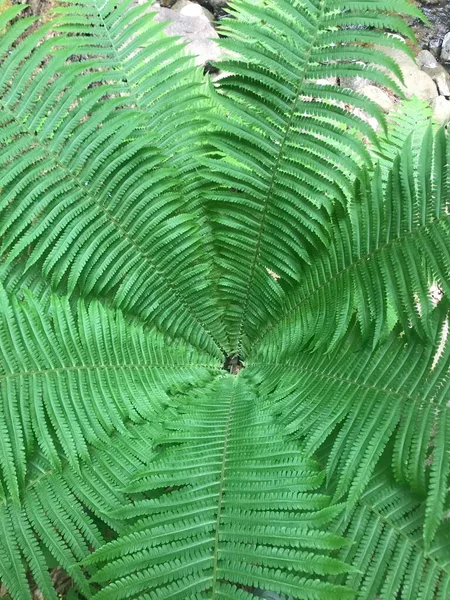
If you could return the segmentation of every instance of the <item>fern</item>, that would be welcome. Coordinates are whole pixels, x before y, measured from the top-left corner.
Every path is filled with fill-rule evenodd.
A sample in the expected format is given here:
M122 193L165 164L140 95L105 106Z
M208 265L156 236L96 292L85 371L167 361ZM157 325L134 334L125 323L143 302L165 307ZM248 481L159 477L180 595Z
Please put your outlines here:
M390 440L395 438L392 465L398 481L407 482L419 495L428 495L426 520L424 532L426 544L430 543L442 518L450 471L448 461L447 405L449 360L448 348L435 366L436 347L432 344L424 345L418 340L407 342L396 330L384 344L374 352L369 347L356 353L354 347L347 345L329 354L302 354L280 364L267 362L254 365L255 375L259 380L261 369L267 374L266 392L274 391L273 402L287 433L305 440L307 453L316 451L328 437L337 432L328 460L327 471L329 479L334 476L338 478L335 495L339 499L347 492L350 506L354 505L369 482L370 476ZM431 466L426 468L431 459Z
M447 526L443 526L435 542L428 552L424 551L421 533L424 517L423 506L408 490L394 483L388 471L384 469L379 471L371 480L349 520L341 519L337 529L355 543L342 551L342 558L352 563L360 571L348 576L347 582L349 586L360 591L361 597L373 597L377 595L383 600L394 598L418 598L425 600L444 599L448 597L450 588L450 572L448 558L449 535Z
M95 598L136 598L143 594L156 597L252 597L238 590L247 585L295 594L300 598L345 598L354 596L350 590L322 581L318 576L346 571L349 567L325 553L341 546L343 540L321 529L337 510L328 506L329 498L313 492L320 484L323 475L312 461L306 460L295 444L283 442L280 427L275 425L268 410L256 402L255 393L245 380L225 378L184 401L186 407L169 418L163 433L155 437L154 444L161 449L149 466L136 476L128 491L141 494L151 492L154 498L136 501L120 510L119 516L128 520L142 517L127 535L105 546L94 555L95 562L106 563L93 580L109 583Z
M0 11L0 436L0 579L12 600L32 600L36 587L46 600L57 600L51 570L56 565L68 575L78 599L249 599L279 594L297 599L444 600L450 595L450 554L448 532L450 464L449 376L450 186L450 140L444 128L438 130L421 104L409 101L387 120L370 99L335 84L337 77L364 76L397 92L401 71L382 47L412 51L394 33L413 40L403 17L421 17L408 0L234 0L221 27L224 77L214 84L196 68L180 42L166 37L146 5L135 6L131 0L70 0L56 5L46 24L38 28L14 6ZM382 128L378 134L359 116L363 110L377 116Z
M413 154L410 137L395 158L386 183L383 183L383 170L377 167L374 172L366 172L356 183L353 200L344 216L336 219L330 247L326 252L318 253L314 260L302 270L302 284L285 296L282 307L274 319L259 334L253 346L266 348L274 344L279 348L292 347L291 339L301 348L307 344L317 347L325 343L331 347L342 339L355 315L363 335L376 345L389 329L389 314L391 310L407 332L411 324L417 332L425 338L430 335L429 322L433 306L429 288L433 281L437 282L448 295L450 256L447 243L449 228L448 202L450 145L444 129L434 137L429 129L422 139L420 152Z

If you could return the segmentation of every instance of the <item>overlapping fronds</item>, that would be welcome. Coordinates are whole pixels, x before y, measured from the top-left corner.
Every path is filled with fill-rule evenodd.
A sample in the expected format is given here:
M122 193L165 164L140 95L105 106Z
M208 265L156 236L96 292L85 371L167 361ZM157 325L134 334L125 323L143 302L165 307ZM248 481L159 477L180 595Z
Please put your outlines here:
M177 178L145 128L145 114L123 108L122 85L115 81L113 68L112 81L105 81L108 73L94 69L95 59L75 62L72 57L81 50L76 37L47 37L50 26L44 27L19 42L18 37L29 25L28 19L22 19L7 29L0 46L0 159L2 166L0 212L0 236L3 261L26 257L25 270L36 264L54 287L72 293L106 295L120 308L140 315L173 336L188 337L193 343L219 355L225 339L208 280L209 266L204 242L207 232L177 186ZM0 15L3 21L17 13L15 8Z
M160 436L155 437L160 450L147 467L137 474L128 491L136 494L151 493L152 497L136 501L118 512L117 517L133 519L141 517L128 533L97 551L86 563L105 563L93 580L106 584L95 599L144 598L240 598L252 598L251 588L260 588L290 594L300 599L352 598L352 591L325 581L323 575L346 572L349 567L328 554L343 544L342 538L325 532L323 527L341 508L329 506L329 498L316 492L324 476L313 460L305 460L297 444L283 441L281 430L245 379L228 376L192 395L168 420Z
M363 492L378 461L390 439L395 439L392 463L397 480L407 483L419 494L426 498L426 517L424 535L426 546L430 544L448 506L448 491L450 470L448 393L450 382L450 344L438 345L446 320L438 310L433 319L436 343L425 344L416 338L408 340L396 330L378 350L351 344L342 345L332 352L301 353L278 360L276 355L252 366L253 376L260 380L263 388L268 393L272 391L278 417L288 433L305 441L307 454L313 453L331 436L335 436L327 466L327 479L337 477L336 498L341 498L348 493L349 506L354 505Z
M351 515L348 519L341 517L336 530L354 543L341 551L341 558L355 566L358 571L348 575L347 586L359 591L359 597L369 600L377 598L381 600L444 600L450 597L450 534L448 523L442 527L435 541L427 553L423 548L422 531L424 519L424 509L420 502L406 488L395 483L386 469L377 473L372 479Z
M97 302L91 302L88 308L80 301L75 315L67 300L53 297L51 307L42 308L30 296L22 303L13 297L10 301L3 290L0 296L0 388L1 392L0 417L0 497L10 496L18 504L28 474L28 462L39 448L54 469L61 468L61 453L75 469L80 462L89 460L89 445L108 440L113 431L122 431L127 420L138 422L152 417L158 412L164 391L182 382L195 381L200 382L217 363L215 359L178 344L169 345L161 335L143 330L142 326L127 322L119 311L106 310Z
M375 140L375 133L367 122L356 115L355 108L364 110L384 121L381 110L364 96L337 86L332 77L363 75L394 89L395 84L385 71L385 67L401 78L398 65L379 48L384 45L408 49L399 39L382 31L386 28L409 35L403 19L392 14L390 2L320 0L255 2L236 0L230 10L235 19L227 19L221 30L231 38L220 41L223 46L235 53L235 58L221 61L220 67L229 74L218 82L217 115L210 118L217 130L211 137L211 158L207 162L210 178L218 184L211 201L215 241L221 273L220 294L226 309L226 321L232 349L241 353L247 342L277 310L281 288L271 280L270 269L285 286L302 280L302 264L309 261L311 254L327 242L330 224L329 216L335 203L345 204L352 194L352 184L361 164L370 163L365 138ZM394 5L397 12L416 16L420 14L409 2L401 0Z
M387 179L397 156L405 147L408 143L411 151L413 160L417 160L421 150L423 139L433 120L433 111L429 104L414 97L412 99L406 100L398 105L388 116L388 131L378 135L378 145L373 148L373 153L377 159L382 171L384 179Z
M430 315L434 305L429 286L437 284L447 296L450 292L450 139L443 128L434 136L429 128L422 140L420 153L412 152L410 143L406 144L395 160L385 185L380 167L358 181L348 215L336 220L331 244L327 251L321 252L311 264L303 268L301 285L287 296L279 313L258 335L256 343L266 349L271 346L279 352L293 352L307 344L317 347L324 344L331 348L344 336L355 314L364 338L375 344L386 335L393 322L398 320L406 333L412 327L424 338L432 336Z
M42 455L33 460L26 484L26 492L23 503L20 507L5 499L0 504L0 577L12 598L20 600L31 600L31 589L36 585L45 600L55 600L59 597L54 590L49 571L50 566L55 563L69 575L78 591L85 597L91 596L86 570L80 564L92 551L105 543L105 536L124 530L121 522L107 516L130 500L121 490L131 474L144 466L155 427L149 423L130 424L129 430L112 436L108 441L93 450L90 462L82 465L79 471L75 471L66 463L62 472L55 471Z
M187 171L199 167L198 162L192 163L190 159L197 150L201 140L200 136L205 126L209 103L201 69L195 68L193 58L186 52L183 44L175 44L173 39L163 34L164 23L156 23L154 19L155 13L150 11L151 2L137 4L130 0L119 2L112 0L72 0L54 8L53 13L58 17L51 22L57 32L77 37L78 54L83 54L83 60L91 59L96 70L104 73L104 78L120 87L122 101L137 111L145 114L145 127L151 131L157 142L170 156L171 165L175 164L183 176L179 182L187 191L192 183Z
M18 6L0 12L0 423L0 578L13 600L30 600L36 585L46 600L57 600L50 571L55 564L70 576L80 599L248 599L276 594L307 600L379 600L446 600L450 593L449 503L450 453L450 346L448 342L450 278L450 141L444 129L426 128L427 113L410 102L380 138L360 115L368 111L386 125L382 112L367 98L337 85L337 78L362 75L395 90L399 68L381 47L409 48L392 33L411 34L398 13L419 16L409 0L233 0L222 45L233 53L221 65L226 75L209 86L176 41L167 39L147 8L130 0L68 0L55 8L56 17L39 30L29 30L32 19L16 19ZM236 377L219 371L226 355ZM325 471L313 457L324 457Z

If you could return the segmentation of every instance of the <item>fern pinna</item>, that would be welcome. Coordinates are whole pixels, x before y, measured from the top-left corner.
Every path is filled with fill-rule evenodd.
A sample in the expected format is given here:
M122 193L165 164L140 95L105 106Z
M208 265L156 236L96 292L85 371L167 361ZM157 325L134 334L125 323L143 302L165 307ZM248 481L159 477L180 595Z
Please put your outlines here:
M338 84L339 78L361 75L400 94L401 71L383 49L390 46L410 53L412 37L403 17L422 17L408 0L234 0L221 26L224 77L214 83L196 67L180 42L166 36L147 5L124 1L69 0L56 5L42 26L20 16L21 7L4 4L0 13L0 159L0 277L0 577L3 593L15 600L59 598L54 570L67 574L67 599L249 599L277 594L297 599L446 600L450 597L449 473L450 469L450 346L447 342L450 262L450 141L445 129L437 130L421 103L402 104L388 120L371 100ZM381 125L376 133L362 116L373 114Z

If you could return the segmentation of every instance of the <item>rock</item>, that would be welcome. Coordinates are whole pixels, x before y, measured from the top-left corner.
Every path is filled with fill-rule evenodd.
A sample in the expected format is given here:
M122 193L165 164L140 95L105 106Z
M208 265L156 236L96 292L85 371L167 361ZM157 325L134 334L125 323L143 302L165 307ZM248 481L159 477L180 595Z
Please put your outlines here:
M402 72L404 80L404 84L397 80L400 88L408 99L414 96L424 101L428 102L439 96L436 85L431 77L419 68L415 61L409 56L400 50L392 48L382 48L382 50L397 62Z
M383 90L373 85L368 85L358 89L359 93L363 94L378 105L385 113L390 112L394 108L395 104L393 99Z
M435 58L439 59L441 51L441 46L442 40L438 38L432 38L430 37L427 42L427 46L430 52Z
M171 9L182 16L196 18L202 18L206 17L210 22L214 22L214 15L210 11L196 3L192 2L189 0L179 0L174 4L173 4Z
M337 78L335 77L331 77L329 78L325 78L319 79L314 81L315 84L320 85L332 85L337 86Z
M448 100L442 96L438 96L432 103L434 119L441 125L445 124L445 123L449 122L450 118L450 100Z
M213 15L200 5L189 0L179 0L169 8L165 8L156 3L151 9L157 13L156 22L170 21L164 31L169 35L181 37L187 44L188 51L194 55L196 64L201 65L217 60L222 54L221 50L213 40L219 38L212 23L213 19Z
M434 80L437 86L440 95L443 96L450 97L450 75L446 70L442 68L439 73Z
M441 53L440 57L443 62L450 62L450 32L448 32L443 39L442 44Z
M434 55L430 51L426 50L421 50L416 58L416 62L420 69L426 68L433 69L438 67L438 63Z
M429 75L433 80L437 87L439 94L443 96L450 96L450 75L446 69L441 65L438 64L436 68L431 69L423 68L423 71Z
M371 84L371 80L358 76L354 77L341 77L339 81L340 81L340 87L346 88L355 91L359 91L361 88Z

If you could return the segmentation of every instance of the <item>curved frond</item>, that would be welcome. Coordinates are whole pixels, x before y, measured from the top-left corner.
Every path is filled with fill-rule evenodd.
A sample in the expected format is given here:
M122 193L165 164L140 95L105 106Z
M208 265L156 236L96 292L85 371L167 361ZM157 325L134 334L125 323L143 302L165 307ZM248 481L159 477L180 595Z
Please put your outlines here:
M202 70L194 66L193 58L187 54L184 45L162 33L166 23L155 23L151 9L152 2L136 4L130 0L84 1L72 0L51 10L58 17L52 20L52 25L58 33L77 37L78 52L83 55L84 60L92 60L97 71L102 72L105 79L120 86L122 101L137 112L145 114L145 126L170 158L170 165L176 165L182 176L178 181L185 191L194 186L192 170L199 167L198 160L192 165L190 159L198 153L210 104L208 98L206 82L202 79Z
M349 518L340 518L336 530L354 543L341 551L341 558L351 563L359 571L349 574L346 582L349 587L358 591L361 598L365 600L431 600L444 600L450 596L450 532L447 524L442 527L435 541L426 553L423 545L422 532L424 517L424 507L406 488L395 483L387 470L379 472L373 477Z
M227 343L211 291L205 241L208 231L179 189L176 175L145 128L145 115L122 107L130 101L122 97L123 86L115 81L115 68L108 82L108 72L95 69L95 59L75 63L71 57L81 50L77 37L47 37L51 24L18 41L25 19L8 28L0 45L2 65L0 80L0 159L2 163L0 210L1 257L8 262L27 255L26 270L36 264L56 289L72 294L76 289L81 295L109 296L119 308L138 315L173 336L184 337L220 357Z
M390 2L325 0L253 2L235 0L230 11L235 19L227 19L221 30L231 38L220 43L236 56L219 65L228 75L217 83L217 114L210 119L218 131L211 136L211 158L206 161L209 177L219 185L211 198L211 210L221 279L219 289L226 311L226 323L232 349L240 354L247 349L247 338L252 339L277 308L281 289L302 280L301 264L308 263L312 254L327 243L331 214L336 203L345 205L351 196L353 183L361 165L371 163L364 138L376 139L371 126L349 109L363 109L385 122L380 109L365 97L329 82L332 77L364 75L396 90L395 84L382 67L401 77L398 65L374 44L407 47L393 36L382 32L386 29L408 33L400 16L393 16ZM399 13L421 15L409 2L398 1L394 8ZM268 269L282 280L273 286Z
M89 446L107 440L113 431L122 431L127 421L137 422L154 417L160 407L160 399L170 387L194 380L198 383L217 365L216 359L179 344L169 345L160 334L144 330L142 326L127 322L119 311L107 310L96 301L87 306L80 302L75 313L67 300L53 297L51 307L44 309L29 295L23 303L1 291L0 300L0 389L2 401L0 407L0 499L10 495L18 504L27 477L28 463L39 448L54 469L61 466L60 454L64 455L73 468L78 468L81 461L89 461Z
M325 532L322 527L341 508L329 506L329 498L316 492L322 480L322 474L314 461L305 459L295 443L287 442L248 382L240 377L229 376L193 394L167 421L160 436L156 436L157 454L127 490L135 494L151 494L150 498L138 500L118 512L117 517L139 520L129 528L128 533L97 551L85 563L105 565L95 574L94 581L105 584L95 599L144 598L253 598L253 593L242 594L244 589L259 588L290 594L300 599L353 598L353 591L326 581L322 575L347 572L348 566L326 554L343 545L343 539Z
M122 490L131 473L143 468L155 429L154 425L147 423L128 423L128 430L114 434L104 443L93 449L90 462L82 465L79 471L74 471L65 461L63 471L55 471L47 460L41 455L33 460L26 483L26 493L22 506L17 506L8 499L0 501L0 578L13 600L32 600L31 588L35 583L45 600L54 600L58 599L49 571L53 562L65 571L83 597L91 597L91 592L87 570L79 563L93 551L105 544L105 538L123 531L123 523L108 516L130 500Z
M253 346L285 352L294 352L308 344L316 347L326 344L330 349L344 336L355 315L364 338L371 339L374 345L385 336L397 319L406 333L413 327L423 338L432 337L430 314L434 305L430 290L431 284L437 284L448 297L450 293L450 204L450 138L442 128L435 137L429 128L414 161L410 143L406 144L396 158L385 185L380 167L373 174L369 172L357 184L348 215L336 220L331 244L327 251L319 253L314 261L302 269L302 281L295 291L287 295L279 314L258 336Z
M252 364L251 371L266 393L273 393L272 400L280 423L285 426L286 432L305 441L307 454L313 453L332 435L334 440L327 464L327 478L337 478L335 498L339 499L348 494L349 505L353 506L363 492L376 465L390 440L395 440L392 463L397 480L407 483L419 494L426 498L425 543L429 546L449 504L448 491L450 470L449 453L449 414L448 393L450 382L450 343L440 348L434 343L425 344L416 338L408 340L395 330L386 342L374 351L368 346L358 347L357 338L330 352L301 353L280 359L276 356ZM433 320L436 342L445 324L446 317L435 315ZM442 355L437 361L438 349Z
M387 179L398 154L404 151L405 147L409 148L412 152L413 160L417 160L421 150L422 144L428 129L433 121L433 113L431 105L414 97L412 99L401 102L388 116L388 128L387 132L378 136L378 141L379 145L373 148L373 154L378 159L383 175L383 179Z

